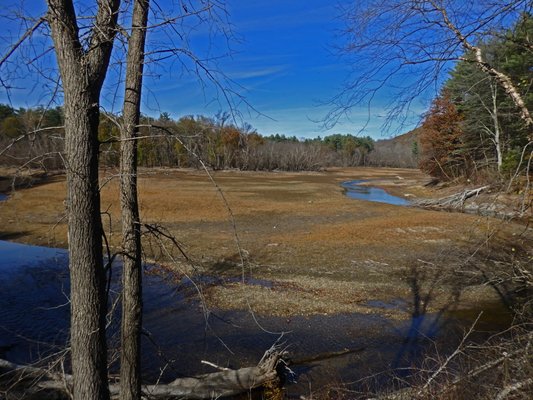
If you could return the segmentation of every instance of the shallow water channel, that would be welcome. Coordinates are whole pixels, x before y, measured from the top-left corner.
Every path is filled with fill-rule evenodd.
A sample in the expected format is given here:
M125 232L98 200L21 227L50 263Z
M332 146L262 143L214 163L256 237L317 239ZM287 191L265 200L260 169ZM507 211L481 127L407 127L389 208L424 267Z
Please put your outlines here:
M148 265L145 269L144 290L144 326L150 337L143 340L143 374L146 382L153 382L161 375L164 382L176 377L215 371L201 363L201 359L233 368L255 365L265 350L275 342L281 332L285 332L283 340L294 359L303 359L326 353L354 350L342 356L308 362L293 366L295 383L289 383L286 388L289 397L308 394L310 390L335 382L352 382L379 371L396 370L420 361L421 351L446 335L448 348L454 340L450 341L451 326L445 327L430 316L400 322L389 320L376 314L350 314L303 316L284 318L255 316L248 312L212 310L208 313L203 310L189 281L170 274L154 274ZM18 244L0 240L0 357L18 363L29 363L61 349L68 338L69 318L68 256L66 250ZM379 308L401 307L409 317L409 302L400 300L392 303L378 302L372 306ZM109 331L111 347L118 345L117 331L119 316L115 315ZM120 264L116 263L111 286L113 298L118 287ZM268 281L254 281L249 284L269 285ZM372 384L383 385L380 381L373 380Z
M414 315L409 299L398 299L388 302L372 300L365 305L375 309L377 313L298 316L287 318L254 315L248 311L204 310L193 285L189 280L147 265L144 272L143 293L144 298L143 323L146 332L142 344L143 379L149 384L159 379L163 382L179 377L215 371L200 360L206 360L221 366L236 368L255 365L266 350L283 334L282 340L294 360L306 360L291 367L293 373L285 387L287 398L297 398L327 385L357 383L352 387L369 389L391 385L390 375L405 375L404 368L422 363L424 351L437 349L441 356L452 350L461 337L462 328L477 316L477 311L467 315L462 320L434 315ZM33 362L63 349L68 339L70 312L68 300L70 291L69 284L68 254L65 250L0 241L0 358L22 364ZM389 195L381 189L358 185L363 181L343 182L349 197L400 205L409 204L404 199ZM120 316L117 312L112 317L109 332L110 353L119 346L118 328ZM111 298L116 299L118 295L121 263L115 262L112 269ZM200 276L193 279L200 284L224 284L237 279ZM378 312L396 310L406 317L401 321L387 319ZM250 279L246 284L272 287L276 282ZM370 380L358 381L371 375L375 376Z
M360 200L370 201L405 206L411 203L407 200L400 197L391 195L384 190L373 186L361 185L371 180L353 180L344 182L340 185L345 189L345 194L350 198Z

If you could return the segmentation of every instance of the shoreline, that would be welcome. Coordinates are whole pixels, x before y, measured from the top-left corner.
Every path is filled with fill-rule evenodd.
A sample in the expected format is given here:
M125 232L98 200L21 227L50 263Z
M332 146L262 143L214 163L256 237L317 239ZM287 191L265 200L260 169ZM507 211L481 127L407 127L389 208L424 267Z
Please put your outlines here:
M216 276L228 280L227 284L206 286L204 294L209 303L226 310L251 308L259 314L283 316L332 314L346 312L376 313L402 319L409 314L389 307L370 307L367 302L391 303L399 298L411 301L413 280L418 279L422 291L430 290L431 281L440 276L441 281L433 291L428 310L438 311L453 301L455 307L466 309L478 303L496 298L492 290L480 284L472 277L458 277L453 274L494 229L501 231L495 237L504 243L511 240L513 248L523 248L530 237L517 238L521 227L490 218L462 214L431 211L349 199L342 192L341 182L356 179L374 179L371 184L395 195L411 194L408 198L434 193L424 185L430 180L416 170L384 168L351 168L305 173L220 171L213 174L232 208L240 242L237 246L228 212L205 174L198 171L160 168L140 171L141 216L147 223L160 224L177 238L192 261L192 265L185 262L176 248L165 242L166 250L148 236L143 248L151 261L165 265L182 274L196 274L201 277ZM0 239L56 247L66 248L66 228L63 209L64 177L56 176L49 182L15 192L0 208L0 218L8 223L0 229ZM110 179L102 190L102 208L111 214L104 222L111 245L117 247L120 230L116 179ZM247 278L273 282L270 287L238 283L237 278L244 274ZM112 178L115 171L103 171L102 179ZM453 300L447 292L456 290L462 294ZM165 252L172 254L179 261L173 265ZM506 244L495 243L496 247L510 250ZM239 247L246 262L241 266Z

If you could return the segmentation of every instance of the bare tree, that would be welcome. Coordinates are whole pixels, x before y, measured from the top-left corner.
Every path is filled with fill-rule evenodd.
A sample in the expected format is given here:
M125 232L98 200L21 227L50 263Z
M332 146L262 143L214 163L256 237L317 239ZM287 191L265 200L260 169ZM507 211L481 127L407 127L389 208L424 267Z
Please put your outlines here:
M494 146L496 153L496 162L498 171L501 172L503 160L503 155L502 132L499 119L498 98L498 89L495 83L491 78L488 83L491 97L491 104L486 104L481 96L477 95L482 106L490 116L493 125L490 127L482 123L482 128L489 136Z
M141 227L139 213L137 190L137 140L140 111L145 44L149 6L149 0L135 0L134 5L131 31L128 41L128 48L126 74L126 81L123 112L123 126L121 132L120 190L122 218L123 275L121 336L120 395L122 400L141 399L140 354L140 338L142 327L142 269L141 246Z
M108 68L116 30L119 0L100 0L87 42L81 42L78 20L73 2L68 0L48 0L47 20L50 27L64 92L65 140L67 186L67 194L70 280L71 285L71 354L73 377L73 399L108 399L107 352L105 323L107 310L107 300L105 290L105 276L102 251L102 230L98 173L99 142L98 136L100 93Z
M390 101L388 105L388 121L398 117L405 118L413 101L421 95L438 88L455 61L461 60L471 62L494 79L512 99L526 125L533 128L533 119L517 86L507 75L493 66L486 58L482 48L478 44L505 28L521 13L531 11L531 2L524 0L493 1L483 0L472 2L449 0L386 0L377 2L353 2L341 11L347 21L344 33L345 43L340 49L341 53L353 67L352 74L339 94L331 100L332 109L325 118L326 125L333 125L354 107L373 100L377 93L387 88ZM468 52L475 57L465 57Z
M155 18L148 24L149 0L135 0L120 9L120 0L101 0L90 6L67 0L48 0L48 12L45 20L51 29L51 36L60 74L64 98L66 167L67 171L70 267L71 273L71 333L72 381L74 399L108 399L109 395L105 325L107 309L106 281L102 250L102 229L98 175L99 153L98 129L100 113L100 96L118 31L124 39L127 56L123 116L115 121L121 125L121 196L124 256L121 373L121 397L127 399L140 398L140 336L142 320L142 284L140 226L137 196L137 154L136 147L139 122L142 81L145 58L156 65L169 59L180 64L186 72L191 72L201 79L202 84L211 83L214 87L215 97L220 96L234 111L242 98L232 87L232 83L217 68L215 56L198 57L191 49L187 32L198 29L198 24L210 24L209 34L221 34L229 41L230 33L224 26L227 16L223 2L216 1L186 2L173 2L172 7L164 10L156 1L152 10ZM0 61L0 67L43 24L40 18L5 55ZM158 41L149 51L145 50L146 31L164 29L167 42ZM118 24L128 20L129 6L133 6L130 32ZM118 65L123 55L116 45ZM188 17L197 18L196 22L184 22ZM205 47L209 48L211 36L207 38Z

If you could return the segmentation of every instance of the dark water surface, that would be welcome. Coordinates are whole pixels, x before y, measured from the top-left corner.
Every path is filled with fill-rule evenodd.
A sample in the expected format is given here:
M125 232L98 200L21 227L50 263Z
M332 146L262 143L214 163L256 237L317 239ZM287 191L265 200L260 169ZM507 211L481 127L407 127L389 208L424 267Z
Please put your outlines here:
M287 318L253 316L250 312L213 310L207 314L194 295L190 282L171 275L152 274L147 266L144 282L144 327L151 337L143 339L143 374L147 382L155 381L163 369L162 380L167 381L173 378L214 371L199 361L203 360L234 368L255 365L265 350L275 342L281 331L286 332L283 339L294 358L299 359L323 353L351 350L360 350L343 356L292 367L299 383L287 386L288 394L306 394L310 385L314 388L337 381L352 382L377 371L410 365L424 347L437 338L440 330L432 327L432 316L416 322L418 341L413 341L412 323L391 321L378 315L350 314L302 316ZM69 291L68 256L65 250L26 245L0 241L0 357L19 363L28 363L61 349L68 338L69 316ZM116 315L110 329L110 347L119 345L117 337L119 316ZM112 292L118 288L120 263L115 268Z
M340 185L347 191L345 193L348 197L359 200L363 200L405 206L411 203L406 199L388 194L385 190L379 188L363 185L360 184L363 183L368 182L368 180L355 180L344 182Z
M282 340L294 359L312 358L317 355L352 350L341 356L307 362L292 366L296 383L289 383L286 387L287 396L297 398L326 385L352 383L378 372L387 371L397 376L408 374L404 368L423 363L425 351L438 351L441 357L453 350L460 339L464 327L477 317L479 310L453 315L453 318L439 318L435 315L415 315L409 310L414 307L408 299L396 299L388 302L369 300L366 304L377 309L399 311L405 315L406 321L396 321L374 314L349 314L298 316L289 318L263 317L244 311L204 310L190 281L146 266L144 278L144 306L143 323L146 333L142 343L143 377L148 384L159 378L164 382L180 376L186 376L215 371L201 363L201 359L232 368L255 365L267 349L284 333ZM68 254L65 250L0 241L0 357L21 364L30 363L63 349L67 341L70 320ZM389 195L383 190L359 185L362 181L343 182L349 197L398 205L409 204L406 200ZM113 317L109 330L110 354L118 345L118 328L120 317L117 312ZM391 384L388 374L354 386L369 389ZM120 277L120 262L113 265L111 297L117 299ZM222 284L236 280L202 276L194 279L199 284ZM273 282L251 279L247 283L271 287ZM502 322L507 316L503 315L485 327L489 330Z

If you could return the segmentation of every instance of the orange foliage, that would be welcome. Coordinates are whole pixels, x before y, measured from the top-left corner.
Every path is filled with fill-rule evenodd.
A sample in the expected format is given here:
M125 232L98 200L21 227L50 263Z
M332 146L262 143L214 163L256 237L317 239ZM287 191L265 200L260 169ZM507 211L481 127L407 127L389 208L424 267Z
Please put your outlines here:
M461 124L462 118L453 102L451 101L450 94L446 90L435 99L422 125L420 136L420 141L422 149L422 156L419 165L421 170L433 176L444 179L450 180L460 175L465 163L464 158L460 152L462 131Z

